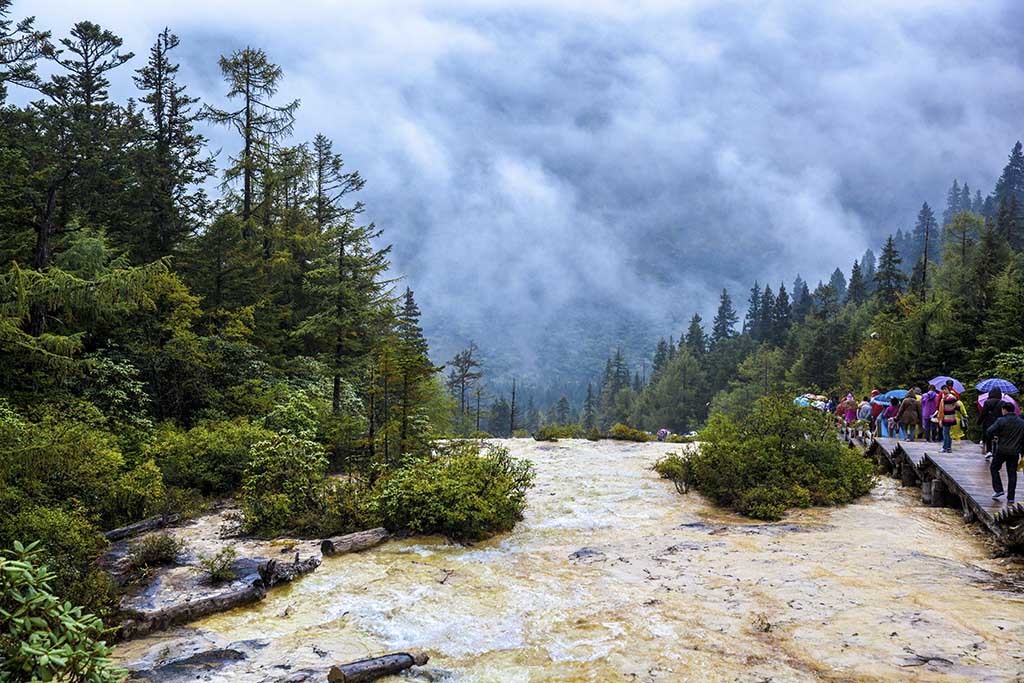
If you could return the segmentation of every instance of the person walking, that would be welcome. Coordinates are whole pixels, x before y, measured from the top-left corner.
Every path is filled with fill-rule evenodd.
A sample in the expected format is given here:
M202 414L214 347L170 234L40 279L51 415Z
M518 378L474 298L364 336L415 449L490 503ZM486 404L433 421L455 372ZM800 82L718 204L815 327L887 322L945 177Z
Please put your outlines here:
M921 406L922 420L925 442L939 441L939 436L935 427L936 423L932 422L931 417L938 407L939 396L935 386L930 384L926 393L921 396Z
M895 398L891 398L890 403L881 414L881 418L878 422L880 426L880 430L883 437L888 437L895 438L897 435L897 423L896 419L900 405L899 400Z
M993 456L991 436L988 436L989 428L1001 417L1002 397L1002 392L997 386L989 394L987 398L981 407L978 420L983 432L983 443L986 460Z
M871 404L868 397L865 396L860 403L857 410L857 420L871 424L873 417L873 412Z
M920 425L920 407L917 399L919 391L916 387L911 389L901 403L897 415L897 421L906 440L911 441L915 441L917 429Z
M994 451L990 468L993 490L992 498L997 501L1006 495L1008 504L1014 504L1017 478L1017 469L1022 447L1024 447L1024 419L1015 414L1013 405L1005 401L1000 407L1003 415L986 430L986 434L994 445ZM1007 470L1007 487L1005 493L1001 482L1000 470L1005 463Z
M842 405L844 420L847 426L852 425L857 419L858 405L851 392L849 393L844 401Z
M958 399L949 386L944 386L940 395L935 413L937 420L934 424L938 425L941 430L942 445L941 452L946 453L952 453L952 442L951 431L957 420L957 407ZM932 414L929 414L928 422L931 423Z

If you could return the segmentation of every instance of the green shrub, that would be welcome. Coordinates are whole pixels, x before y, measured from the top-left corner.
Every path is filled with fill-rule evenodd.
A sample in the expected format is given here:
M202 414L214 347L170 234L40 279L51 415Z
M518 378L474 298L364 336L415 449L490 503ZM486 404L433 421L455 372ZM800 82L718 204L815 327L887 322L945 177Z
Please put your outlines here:
M598 428L592 427L586 431L585 436L586 439L592 441L598 441L604 438L604 436Z
M470 438L475 439L491 439L496 438L491 434L482 430L478 430L480 431L475 431L470 434Z
M105 683L122 680L126 673L113 666L111 659L112 649L101 639L105 632L101 620L55 595L52 586L54 576L41 561L41 553L35 542L27 547L15 541L13 549L0 552L0 625L0 681L7 682L60 680L87 683Z
M757 401L746 418L738 422L724 415L714 415L701 435L700 447L688 459L687 483L717 503L757 519L778 520L789 508L843 504L869 492L874 483L871 463L858 452L842 443L833 428L831 416L797 407L784 398L762 398Z
M686 493L690 476L690 467L688 458L679 454L674 453L670 453L657 461L653 468L661 477L672 481L680 493Z
M186 544L168 532L159 532L145 535L132 544L128 555L128 562L130 567L135 570L176 564L178 555L186 549Z
M233 580L237 577L232 567L237 557L237 552L233 546L228 545L217 553L211 556L199 555L198 560L198 570L204 574L209 582L215 584Z
M376 502L383 524L394 532L437 533L459 540L476 540L498 532L510 530L522 517L526 502L526 492L533 484L533 467L528 461L512 458L506 448L487 444L481 446L475 442L455 442L439 448L429 456L424 456L389 474L378 482Z
M374 492L361 482L331 479L324 484L322 498L322 510L301 529L306 534L317 537L331 536L349 533L382 525L373 498Z
M110 545L94 525L80 512L45 506L34 505L15 490L0 488L0 547L10 547L20 539L27 539L38 543L35 553L38 559L49 568L50 577L49 582L57 595L104 614L113 604L112 585L108 575L94 565L96 560Z
M552 425L541 426L534 435L534 439L538 441L556 441L562 438L569 439L574 438L578 438L580 429L577 425Z
M241 418L231 421L204 421L187 431L180 431L169 425L162 425L147 451L162 471L165 483L170 486L195 489L206 495L223 495L233 492L241 485L244 472L249 460L250 450L255 443L269 439L274 433L261 426L250 423L247 419Z
M515 438L530 438L530 433L525 429L518 429L513 432L512 437Z
M653 441L655 437L643 431L635 429L621 423L617 423L611 427L608 433L608 437L612 439L619 440L641 442Z
M699 440L699 436L685 436L674 433L670 433L666 439L666 442L671 443L693 443Z
M253 444L240 495L241 508L244 516L243 528L248 532L270 535L307 527L324 509L324 487L326 480L327 461L319 444L286 432L272 435L268 440Z

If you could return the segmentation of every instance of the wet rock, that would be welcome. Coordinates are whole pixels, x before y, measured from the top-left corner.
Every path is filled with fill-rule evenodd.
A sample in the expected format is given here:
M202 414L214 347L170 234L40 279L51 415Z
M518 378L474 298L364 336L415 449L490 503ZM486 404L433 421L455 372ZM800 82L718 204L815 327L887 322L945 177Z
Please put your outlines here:
M569 558L575 561L585 563L590 563L599 561L603 561L607 559L605 553L597 549L589 547L584 547L575 551L569 555Z
M269 676L260 680L260 683L301 683L311 680L322 680L324 672L310 669L301 669L282 676Z
M399 674L403 677L418 681L425 681L429 683L441 683L454 680L454 676L453 672L439 668L429 667L418 667Z

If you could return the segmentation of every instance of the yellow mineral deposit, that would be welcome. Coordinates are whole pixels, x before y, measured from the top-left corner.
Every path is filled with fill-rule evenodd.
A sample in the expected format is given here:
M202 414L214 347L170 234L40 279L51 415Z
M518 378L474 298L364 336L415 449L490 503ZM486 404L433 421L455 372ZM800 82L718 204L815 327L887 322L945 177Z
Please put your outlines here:
M511 440L504 442L515 455L533 460L538 474L525 519L513 532L466 548L431 537L392 542L361 554L327 558L316 572L256 604L192 625L221 643L255 639L267 644L244 661L211 673L212 680L258 680L304 668L327 670L330 664L412 647L429 653L432 664L461 682L592 681L1016 681L1024 668L1024 595L1012 582L1011 561L994 559L984 537L962 524L955 511L922 507L915 496L883 478L871 495L847 507L796 512L779 524L762 525L716 511L695 494L683 496L649 469L658 457L681 446L612 442ZM171 633L123 644L118 655L126 661L161 646Z

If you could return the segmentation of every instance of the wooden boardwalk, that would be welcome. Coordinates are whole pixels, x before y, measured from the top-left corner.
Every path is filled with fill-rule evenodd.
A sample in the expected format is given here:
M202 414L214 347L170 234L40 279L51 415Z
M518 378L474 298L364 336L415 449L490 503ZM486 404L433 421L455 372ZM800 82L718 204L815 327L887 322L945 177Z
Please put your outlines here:
M875 438L862 432L846 431L844 436L848 442L866 447L866 453L875 458L884 469L908 486L920 486L924 504L940 507L954 507L961 510L966 522L978 521L990 531L1001 544L1010 547L1024 546L1024 506L1020 502L1010 507L1002 500L993 500L989 464L984 458L978 445L968 441L954 441L953 452L949 454L940 453L941 444L918 441L909 442L888 438ZM1024 476L1019 476L1017 496L1024 497ZM1005 470L1002 478L1006 485Z

